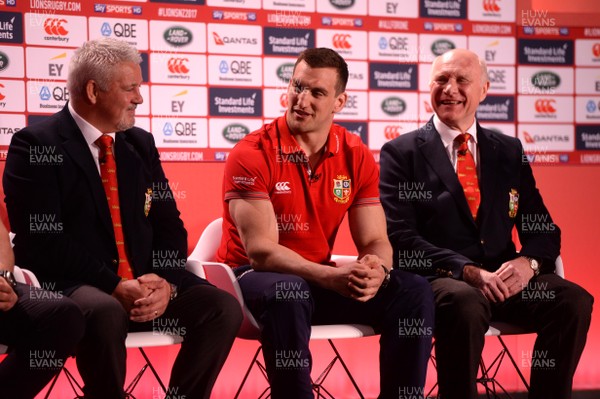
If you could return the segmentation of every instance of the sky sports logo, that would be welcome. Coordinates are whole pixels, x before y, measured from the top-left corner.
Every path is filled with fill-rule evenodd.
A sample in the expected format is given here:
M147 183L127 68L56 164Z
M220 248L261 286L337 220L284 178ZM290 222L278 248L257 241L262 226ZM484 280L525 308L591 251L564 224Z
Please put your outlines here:
M94 6L94 12L99 13L108 13L125 14L138 15L142 15L142 7L140 6L113 5L108 4L103 4L96 3Z

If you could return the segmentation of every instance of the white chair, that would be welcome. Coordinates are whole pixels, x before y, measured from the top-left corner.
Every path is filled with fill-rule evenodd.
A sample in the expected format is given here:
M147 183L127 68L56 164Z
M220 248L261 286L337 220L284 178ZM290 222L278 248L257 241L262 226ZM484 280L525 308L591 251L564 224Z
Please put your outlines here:
M530 387L526 379L502 337L504 336L530 334L534 333L534 331L509 323L504 322L492 321L485 335L487 337L497 337L502 347L500 351L490 363L486 364L482 356L480 360L479 369L481 374L476 381L484 387L487 397L499 398L498 393L498 389L505 394L509 398L513 398L497 379L497 375L504 360L507 357L524 385L529 392ZM564 266L560 255L555 262L555 274L564 279ZM436 366L435 356L433 354L431 359L434 369ZM427 395L428 398L438 384L436 383L431 389Z
M188 259L202 261L207 280L216 286L232 294L239 302L244 314L244 319L241 327L237 335L239 338L246 339L259 340L259 326L255 319L246 306L236 277L230 267L221 263L214 262L217 250L220 244L222 232L222 219L220 218L210 223L202 233L197 245ZM324 382L335 363L339 361L360 398L365 399L350 371L333 342L334 339L357 338L376 335L372 327L366 325L352 324L336 324L334 325L313 325L311 331L311 340L327 340L335 355L325 368L313 382L313 389L319 398L335 398L324 386ZM263 346L259 346L245 374L234 398L238 398L249 375L254 365L258 367L264 377L268 380L265 367L258 359ZM332 258L340 262L347 261L356 257L338 256ZM270 388L267 387L258 398L268 397Z
M184 340L183 336L152 331L144 331L142 332L129 332L126 338L125 345L127 349L134 348L138 349L144 360L144 364L125 389L125 393L127 398L135 399L133 392L143 376L147 369L149 369L166 395L167 389L155 368L143 348L166 346L181 344ZM72 389L76 399L83 398L82 384L80 384L72 373L64 366L63 371ZM196 261L188 260L186 264L186 269L204 278L204 275L201 263ZM45 397L47 399L52 391L60 374L60 372L52 381Z

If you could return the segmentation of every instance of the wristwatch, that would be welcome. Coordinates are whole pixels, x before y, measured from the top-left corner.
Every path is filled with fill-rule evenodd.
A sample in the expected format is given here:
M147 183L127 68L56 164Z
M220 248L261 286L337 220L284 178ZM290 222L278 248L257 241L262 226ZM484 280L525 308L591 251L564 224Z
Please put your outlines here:
M11 271L5 270L0 270L0 277L3 277L13 288L17 285L14 275Z
M381 265L381 266L384 270L385 274L384 278L380 287L380 289L383 288L387 287L387 286L389 283L391 278L390 273L390 272L386 266L382 264Z
M178 294L177 287L175 284L169 282L171 290L170 293L170 299L171 301L175 299L176 298Z
M539 275L540 271L540 267L539 262L535 259L531 257L525 257L529 262L530 267L533 271L535 276Z

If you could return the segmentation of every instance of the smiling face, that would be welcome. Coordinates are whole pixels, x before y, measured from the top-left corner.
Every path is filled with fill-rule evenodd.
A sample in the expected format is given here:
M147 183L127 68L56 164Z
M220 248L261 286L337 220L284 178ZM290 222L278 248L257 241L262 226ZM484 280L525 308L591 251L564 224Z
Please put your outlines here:
M288 90L288 101L287 124L293 134L301 134L315 132L327 134L333 121L334 114L342 109L345 104L347 96L345 92L336 93L336 85L338 81L338 76L335 68L311 68L304 60L296 65Z
M440 120L450 127L464 132L473 124L476 111L479 104L486 97L489 86L485 70L479 62L477 55L467 50L452 50L436 58L432 66L430 85L432 105Z
M124 62L114 67L114 78L109 86L108 90L97 89L95 108L96 114L103 116L101 126L96 126L99 130L106 133L126 130L134 126L135 120L135 108L144 101L140 93L140 86L142 82L142 78L141 69L139 65L132 62Z

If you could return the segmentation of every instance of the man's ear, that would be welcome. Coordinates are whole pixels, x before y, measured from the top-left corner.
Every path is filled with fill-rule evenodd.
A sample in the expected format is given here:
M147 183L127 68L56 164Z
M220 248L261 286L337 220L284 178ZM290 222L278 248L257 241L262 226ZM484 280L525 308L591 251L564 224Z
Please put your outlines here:
M337 96L334 106L333 113L336 113L340 111L344 108L345 104L347 101L347 94L348 93L344 92Z
M85 86L85 92L87 100L92 104L96 104L97 101L98 93L100 90L97 83L93 80L88 80Z

